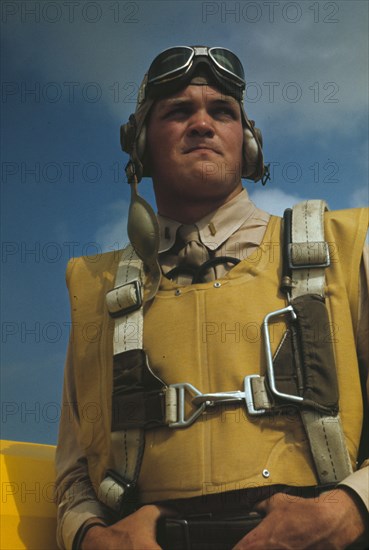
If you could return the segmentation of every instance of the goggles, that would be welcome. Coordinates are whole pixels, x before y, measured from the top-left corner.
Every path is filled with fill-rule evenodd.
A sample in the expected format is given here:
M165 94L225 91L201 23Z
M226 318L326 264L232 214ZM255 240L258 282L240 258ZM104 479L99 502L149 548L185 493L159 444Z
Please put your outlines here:
M217 47L209 47L196 46L192 47L186 46L180 46L167 49L158 55L152 63L149 69L147 77L147 91L155 90L159 91L162 85L166 87L179 86L190 79L199 63L205 63L210 70L218 83L225 88L232 88L239 96L244 90L246 85L243 67L237 56L231 51L225 48Z

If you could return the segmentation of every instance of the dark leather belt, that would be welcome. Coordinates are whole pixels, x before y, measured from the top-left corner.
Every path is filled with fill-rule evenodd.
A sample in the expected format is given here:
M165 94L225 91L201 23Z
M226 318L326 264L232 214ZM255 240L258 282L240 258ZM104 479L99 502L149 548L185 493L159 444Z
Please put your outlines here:
M157 536L158 544L165 550L231 550L244 536L258 525L262 519L259 514L252 512L246 515L228 518L204 517L196 517L183 519L173 518L163 518L159 520Z

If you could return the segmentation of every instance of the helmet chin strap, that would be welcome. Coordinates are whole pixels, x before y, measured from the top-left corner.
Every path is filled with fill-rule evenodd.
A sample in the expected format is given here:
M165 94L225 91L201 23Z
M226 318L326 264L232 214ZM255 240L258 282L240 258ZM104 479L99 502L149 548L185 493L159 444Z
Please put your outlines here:
M142 260L150 275L147 287L148 294L146 297L147 302L155 296L159 286L161 277L161 270L158 261L158 254L160 238L160 234L159 225L155 214L152 208L138 193L137 189L138 181L133 168L127 165L126 170L131 190L131 199L128 216L127 232L131 243L138 257Z

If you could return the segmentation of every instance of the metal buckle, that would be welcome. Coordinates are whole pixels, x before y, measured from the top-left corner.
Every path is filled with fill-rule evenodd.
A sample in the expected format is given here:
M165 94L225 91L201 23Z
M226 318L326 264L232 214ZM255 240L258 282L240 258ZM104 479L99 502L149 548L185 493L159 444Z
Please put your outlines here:
M198 390L190 383L178 383L170 385L170 388L174 388L178 390L177 411L177 415L178 421L167 424L171 428L181 428L186 427L190 425L202 414L208 404L205 402L200 405L198 409L194 411L192 415L185 419L185 390L192 396L202 396L202 393Z
M273 361L270 342L269 331L269 319L283 314L290 313L294 321L297 317L294 311L293 307L290 305L282 309L267 314L263 322L263 331L264 337L266 358L267 364L267 372L270 389L273 394L277 397L284 399L288 401L297 402L301 403L304 399L302 397L290 394L279 392L277 388L274 374L274 370Z
M256 378L261 378L260 375L254 374L256 375L250 375L245 377L244 382L244 388L246 404L249 415L262 415L266 413L266 409L256 409L254 405L253 391L251 383L251 379Z
M178 398L176 402L177 421L168 423L169 428L182 428L190 425L205 411L206 407L211 407L223 403L236 402L245 401L247 409L250 415L262 415L266 413L266 409L256 409L254 403L253 392L251 382L252 378L261 378L257 374L244 377L244 391L235 391L208 393L202 393L190 383L182 383L172 384L168 387L178 390ZM297 317L292 306L290 305L282 309L270 313L264 318L263 327L267 367L267 373L270 389L275 396L289 401L302 403L303 399L302 397L281 392L277 389L275 379L269 332L269 320L274 317L289 313L292 317L294 321ZM185 394L186 390L191 396L193 405L198 407L195 411L186 418L185 415Z
M240 391L231 391L227 392L220 392L204 394L194 397L192 401L194 405L205 403L206 406L215 406L218 404L232 402L237 401L241 401L245 398L245 394Z
M325 240L320 242L310 243L289 243L288 248L288 264L291 269L299 269L320 268L325 268L330 266L330 260L329 245ZM325 261L320 263L300 264L293 263L292 256L292 247L299 244L304 245L311 246L312 252L313 254L313 248L315 245L324 246Z
M223 403L246 401L247 408L248 406L248 395L246 392L238 391L220 392L203 394L199 390L189 383L179 383L168 386L171 388L175 388L179 394L177 402L177 417L179 420L168 424L169 427L174 428L186 427L192 424L204 411L207 407L211 407ZM191 415L187 418L185 418L185 393L186 389L192 397L192 404L199 408Z
M123 315L125 315L139 309L142 305L143 301L142 298L141 283L138 278L133 280L129 281L110 290L106 295L108 309L110 316L114 318ZM134 288L136 299L136 303L126 307L123 306L119 309L111 311L111 308L113 308L115 303L119 305L119 296L115 295L112 299L112 303L109 303L109 295L112 295L124 287L130 286L131 284Z

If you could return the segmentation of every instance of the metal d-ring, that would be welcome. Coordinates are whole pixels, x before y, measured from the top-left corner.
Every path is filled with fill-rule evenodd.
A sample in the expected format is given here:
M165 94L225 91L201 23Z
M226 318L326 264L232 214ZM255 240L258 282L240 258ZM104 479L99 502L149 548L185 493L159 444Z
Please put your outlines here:
M267 364L267 372L270 390L275 396L289 401L296 402L302 402L303 398L299 396L284 393L279 391L276 386L272 354L270 342L269 329L269 320L274 317L289 313L291 314L293 320L297 319L296 313L291 305L290 305L282 309L277 310L266 315L263 322L263 331L264 337L266 358Z

